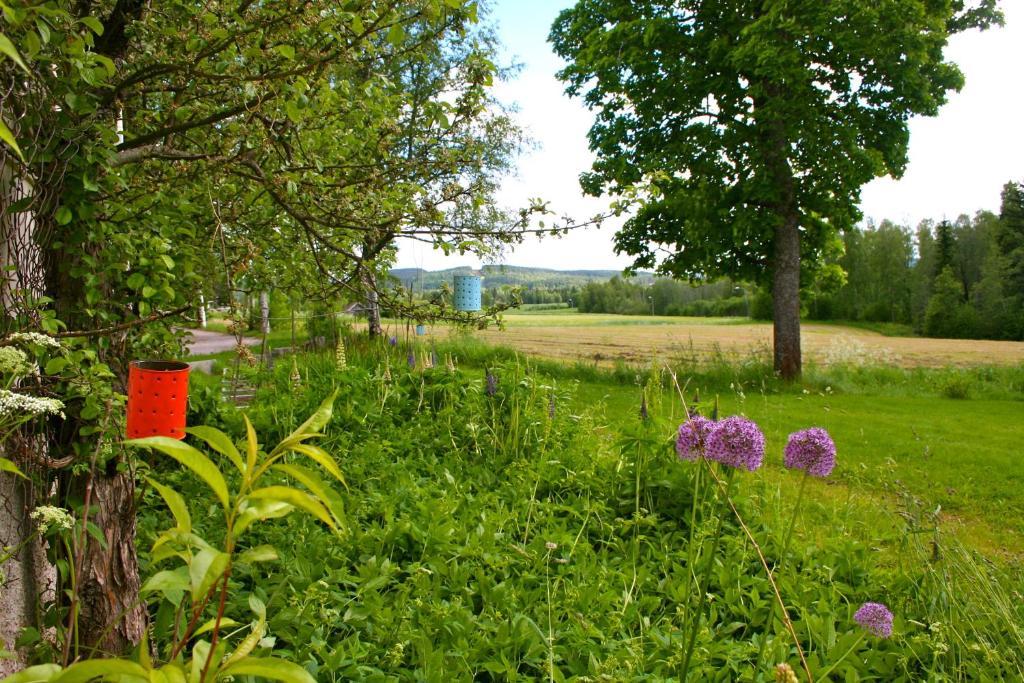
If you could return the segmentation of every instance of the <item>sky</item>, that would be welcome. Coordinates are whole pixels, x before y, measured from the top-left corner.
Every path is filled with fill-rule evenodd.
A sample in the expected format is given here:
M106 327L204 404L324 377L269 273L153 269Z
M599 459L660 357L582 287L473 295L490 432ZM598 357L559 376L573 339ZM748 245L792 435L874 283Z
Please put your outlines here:
M983 210L998 211L1001 188L1008 180L1024 181L1024 79L1020 76L1024 58L1024 1L1002 0L1007 26L982 33L974 31L952 37L946 51L946 57L959 65L967 81L960 93L952 93L936 118L916 117L910 121L909 163L902 179L878 178L863 187L861 208L866 220L888 219L912 226L924 218L942 219ZM517 108L515 116L536 144L519 159L517 173L504 181L497 200L505 206L524 207L532 197L545 199L558 216L565 214L584 220L607 209L609 199L584 197L577 184L580 173L589 169L593 159L586 138L593 116L578 99L569 99L555 74L563 64L545 40L557 12L573 3L565 0L496 0L492 11L503 47L503 62L522 65L516 77L497 86L498 99ZM578 230L563 238L530 239L503 254L498 262L512 265L563 269L624 268L631 260L614 252L613 237L617 223L609 221L600 229ZM478 268L482 261L470 254L445 256L420 242L401 242L396 267L417 267L434 270L467 265Z

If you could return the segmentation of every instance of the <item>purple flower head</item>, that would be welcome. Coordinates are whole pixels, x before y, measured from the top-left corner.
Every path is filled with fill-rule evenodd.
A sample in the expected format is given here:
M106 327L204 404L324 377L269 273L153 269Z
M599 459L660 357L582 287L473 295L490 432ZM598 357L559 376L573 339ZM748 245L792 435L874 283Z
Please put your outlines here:
M555 418L556 410L556 403L554 394L553 393L549 395L548 410L548 418L552 420Z
M649 417L649 414L646 399L646 394L642 398L639 414L642 421L647 421Z
M883 603L865 602L854 615L854 620L862 627L875 636L886 638L892 636L893 614Z
M485 392L487 396L492 397L497 393L498 381L497 377L489 371L486 374L486 381Z
M679 427L675 448L680 459L692 461L706 455L706 448L707 440L716 425L713 421L700 415L694 415Z
M826 477L834 470L836 457L836 447L828 433L824 428L813 427L790 434L784 452L784 463L787 468L803 470L812 476L821 477Z
M436 353L432 349L430 359L431 357L431 367L436 367L438 364L438 357Z
M398 337L394 335L388 338L388 344L392 347L396 347L398 344Z
M407 357L407 362L409 369L415 369L416 365L416 361L415 356L411 351Z
M731 416L717 422L706 440L706 458L735 468L744 467L751 472L758 469L763 462L765 450L765 438L757 424L746 418L738 416Z

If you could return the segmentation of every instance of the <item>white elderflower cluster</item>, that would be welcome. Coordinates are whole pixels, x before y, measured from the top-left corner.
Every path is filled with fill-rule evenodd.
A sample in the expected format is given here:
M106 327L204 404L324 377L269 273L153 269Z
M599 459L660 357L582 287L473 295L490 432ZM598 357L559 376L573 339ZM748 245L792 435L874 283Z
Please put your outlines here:
M68 530L72 529L74 525L74 519L70 512L62 508L44 505L38 507L30 513L31 519L35 520L40 534L45 534L52 528Z
M33 332L18 332L12 334L8 337L8 341L16 342L26 344L33 344L47 348L58 350L61 348L60 342L53 338L44 334Z
M31 374L34 368L34 364L29 362L26 354L22 351L16 348L9 346L0 346L0 374L9 375L16 377L22 377Z
M4 389L0 389L0 418L29 414L35 416L46 414L58 415L62 418L66 417L63 411L64 405L60 400L49 398L43 398L20 394Z

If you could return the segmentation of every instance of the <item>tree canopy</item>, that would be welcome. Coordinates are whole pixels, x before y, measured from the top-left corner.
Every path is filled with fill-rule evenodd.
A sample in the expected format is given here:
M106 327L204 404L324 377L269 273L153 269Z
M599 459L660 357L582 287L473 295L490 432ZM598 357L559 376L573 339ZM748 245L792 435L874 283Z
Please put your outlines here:
M770 282L775 302L775 368L789 378L800 372L799 279L811 277L825 252L836 245L837 233L857 222L860 186L879 175L900 176L907 162L909 116L936 114L947 93L963 86L962 73L942 56L950 33L1001 21L994 0L983 0L977 5L919 0L846 0L824 3L813 0L685 0L681 2L633 2L629 0L581 0L558 16L549 36L557 53L570 62L560 73L570 95L579 96L598 114L588 136L597 160L580 182L587 193L616 195L635 209L615 238L618 251L634 256L634 268L657 268L659 272L693 280L726 276Z

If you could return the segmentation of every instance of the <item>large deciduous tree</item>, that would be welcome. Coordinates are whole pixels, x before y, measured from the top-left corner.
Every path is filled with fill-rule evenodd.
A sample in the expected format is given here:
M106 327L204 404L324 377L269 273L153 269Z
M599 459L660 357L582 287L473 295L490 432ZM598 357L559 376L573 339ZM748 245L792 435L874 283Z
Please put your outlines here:
M113 369L112 390L122 390L128 360L174 353L169 318L155 322L153 316L196 306L199 293L244 274L260 288L280 284L301 294L359 283L403 233L456 248L491 235L513 240L517 221L492 209L493 175L506 167L518 143L518 131L492 104L486 90L497 68L488 60L492 50L474 29L478 4L472 0L216 1L74 0L10 0L3 4L3 33L25 62L0 61L0 115L24 156L0 144L0 303L0 337L13 329L84 330L90 360ZM87 490L104 525L105 545L83 538L76 641L85 652L124 653L137 642L145 626L134 553L134 473L126 456L108 443L120 433L115 395L109 418L81 402L68 402L66 423L47 431L50 463L36 472L42 499L57 490L61 505L80 504ZM0 513L0 522L17 520L36 500ZM419 84L409 75L414 64L429 82Z
M961 71L942 56L950 34L1002 21L993 0L967 7L964 1L900 0L582 0L558 16L550 36L556 52L569 62L560 73L570 95L579 96L598 114L588 136L597 160L580 182L587 193L617 195L633 201L636 210L616 236L617 249L634 257L633 268L653 268L680 278L699 279L723 276L768 281L774 297L774 369L787 379L801 373L800 324L800 286L819 264L821 252L858 219L860 187L878 175L900 176L907 162L909 116L935 115L949 92L963 86Z

